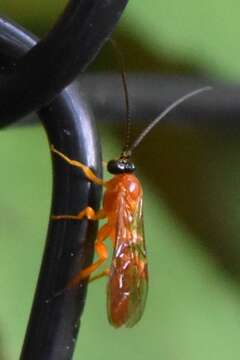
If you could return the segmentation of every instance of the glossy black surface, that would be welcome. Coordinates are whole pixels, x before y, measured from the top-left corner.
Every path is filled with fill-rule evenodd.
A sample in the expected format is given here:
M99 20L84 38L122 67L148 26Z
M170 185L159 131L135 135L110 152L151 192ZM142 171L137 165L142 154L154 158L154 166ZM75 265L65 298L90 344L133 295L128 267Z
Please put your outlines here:
M96 223L85 221L79 222L62 221L56 222L50 222L45 250L35 297L30 319L21 356L22 360L67 360L72 358L79 325L79 319L84 307L86 291L86 283L77 289L65 293L49 302L55 292L64 288L73 275L92 261L94 240L96 235ZM47 133L50 142L69 156L79 160L94 169L97 174L101 177L101 154L95 127L91 114L75 85L71 85L58 96L54 102L40 111L39 115ZM93 185L86 180L81 172L69 166L60 159L53 155L53 171L54 179L52 208L51 213L77 213L87 205L97 208L99 204L101 189ZM36 40L33 36L5 20L5 31L0 33L0 41L2 46L0 51L0 59L14 59L20 56L33 46ZM2 48L4 53L1 58L1 52Z
M107 170L112 174L116 174L133 173L135 170L135 165L131 162L129 160L125 160L120 159L116 160L110 160L107 164Z
M4 126L11 122L32 111L39 109L48 103L66 86L74 79L79 72L84 70L89 63L96 55L105 41L107 40L121 15L128 1L129 0L69 0L68 4L62 16L48 35L28 52L18 60L14 59L10 67L1 70L0 77L0 126ZM9 34L6 33L7 27L5 19L0 19L0 33L5 34L4 40L7 40L8 34L11 38L11 28Z

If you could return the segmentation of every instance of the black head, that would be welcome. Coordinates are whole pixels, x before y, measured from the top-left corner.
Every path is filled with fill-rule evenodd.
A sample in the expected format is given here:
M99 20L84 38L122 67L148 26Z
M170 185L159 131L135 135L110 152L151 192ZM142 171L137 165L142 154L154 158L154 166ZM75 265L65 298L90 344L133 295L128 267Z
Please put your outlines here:
M135 166L131 161L130 163L129 159L119 158L121 159L114 160L110 160L107 165L107 167L108 171L112 174L118 174L129 173L133 173L135 170Z

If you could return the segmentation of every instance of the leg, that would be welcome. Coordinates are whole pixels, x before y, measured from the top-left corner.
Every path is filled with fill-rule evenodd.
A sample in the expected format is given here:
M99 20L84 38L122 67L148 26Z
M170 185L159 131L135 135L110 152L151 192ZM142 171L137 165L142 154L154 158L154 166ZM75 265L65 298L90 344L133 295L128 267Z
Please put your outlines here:
M98 260L89 266L82 270L75 276L73 278L69 283L66 288L73 288L79 284L82 280L87 278L102 265L107 258L108 256L108 252L106 247L103 242L108 236L109 234L109 226L110 225L106 224L101 228L100 227L95 245L95 250L99 258ZM93 281L95 278L94 276ZM95 277L98 278L98 276Z
M109 276L110 272L110 270L111 269L107 268L105 270L98 274L90 278L89 282L92 282L101 278L105 276Z
M65 288L55 293L53 297L45 300L46 303L48 303L53 299L63 294L65 291L70 289L73 288L78 285L78 284L81 280L74 282L72 281L76 278L73 278ZM108 268L106 269L97 275L93 276L89 281L90 282L97 280L105 276L109 276L110 273L110 269Z
M76 215L52 215L51 218L53 220L83 220L81 219L86 218L89 220L97 220L102 219L106 217L105 212L102 210L100 210L96 212L91 207L87 207L84 209Z
M105 184L105 183L102 179L98 178L90 168L83 164L78 161L70 159L65 155L57 150L55 148L52 144L51 147L51 151L54 153L58 155L68 163L71 165L76 167L82 170L87 179L96 184L104 186Z

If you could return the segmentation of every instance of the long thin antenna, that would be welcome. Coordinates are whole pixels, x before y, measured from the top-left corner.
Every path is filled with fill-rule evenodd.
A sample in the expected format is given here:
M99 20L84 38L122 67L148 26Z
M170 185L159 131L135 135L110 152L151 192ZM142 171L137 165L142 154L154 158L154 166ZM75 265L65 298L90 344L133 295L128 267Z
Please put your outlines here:
M123 152L128 150L130 144L131 130L132 125L131 120L130 111L129 96L127 84L127 78L125 68L125 64L122 52L120 50L116 42L112 37L110 41L115 49L119 56L117 59L118 60L121 71L121 75L124 93L125 102L126 110L126 124L123 149Z
M181 97L170 105L151 122L143 131L137 138L133 143L127 150L128 156L131 156L132 151L138 146L145 137L165 116L179 105L188 99L202 92L212 90L212 87L208 86L193 91Z

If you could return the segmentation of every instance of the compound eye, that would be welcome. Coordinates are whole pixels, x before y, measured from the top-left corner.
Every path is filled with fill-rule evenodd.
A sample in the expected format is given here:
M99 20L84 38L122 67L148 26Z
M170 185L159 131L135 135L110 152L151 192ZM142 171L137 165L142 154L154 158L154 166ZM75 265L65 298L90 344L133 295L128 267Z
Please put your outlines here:
M134 164L130 162L126 161L121 160L123 159L119 159L117 160L110 160L107 165L107 167L108 171L112 174L119 174L130 173L134 172L135 168Z
M118 160L110 160L107 165L107 167L108 171L112 174L119 174L124 172L125 171L125 167L124 163L123 163Z
M128 162L127 164L126 162L125 170L126 172L131 173L135 171L135 167L134 163Z

